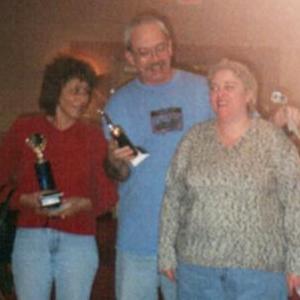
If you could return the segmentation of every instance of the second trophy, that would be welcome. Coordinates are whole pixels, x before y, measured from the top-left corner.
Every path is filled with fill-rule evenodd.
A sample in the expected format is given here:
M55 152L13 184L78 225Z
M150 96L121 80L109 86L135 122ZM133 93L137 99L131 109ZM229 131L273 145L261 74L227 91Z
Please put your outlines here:
M99 111L101 115L104 119L110 131L110 133L113 139L115 139L118 143L119 147L123 147L128 146L133 150L134 155L137 155L137 149L130 140L123 129L120 125L115 125L110 118L103 110L99 110Z
M132 166L136 166L138 165L145 159L149 156L149 153L142 148L142 147L134 145L128 137L123 128L119 125L114 124L110 118L107 113L106 114L103 110L99 110L99 112L105 121L106 124L110 132L111 137L115 140L117 141L119 147L123 147L127 146L131 148L133 152L134 156L134 157L131 161Z

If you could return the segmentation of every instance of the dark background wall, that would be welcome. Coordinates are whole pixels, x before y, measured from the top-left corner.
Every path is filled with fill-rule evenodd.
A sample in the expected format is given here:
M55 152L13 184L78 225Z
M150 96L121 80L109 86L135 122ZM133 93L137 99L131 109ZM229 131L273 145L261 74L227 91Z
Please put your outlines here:
M0 5L0 35L1 39L0 50L0 131L4 131L18 114L32 111L37 109L36 103L41 82L41 77L45 63L61 50L82 50L92 48L93 59L103 59L103 62L98 61L99 66L105 65L105 60L117 70L124 66L120 52L121 47L112 47L108 45L121 45L122 31L126 22L137 13L149 9L155 9L166 15L172 23L176 37L176 54L178 63L196 71L204 72L208 65L223 56L227 56L240 59L248 63L256 72L261 86L260 109L266 114L273 109L269 99L272 90L280 89L287 94L291 103L300 107L300 87L298 80L300 73L300 0L294 0L193 0L76 0L1 0ZM187 2L198 2L188 6ZM101 54L95 55L95 48ZM120 72L115 72L116 76L120 76Z

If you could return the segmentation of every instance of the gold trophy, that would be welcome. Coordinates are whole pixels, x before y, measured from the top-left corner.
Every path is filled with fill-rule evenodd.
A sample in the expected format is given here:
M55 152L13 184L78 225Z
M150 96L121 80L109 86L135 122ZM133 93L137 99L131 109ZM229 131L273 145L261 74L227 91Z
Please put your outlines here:
M25 141L26 143L33 151L36 154L37 160L34 165L37 178L42 194L40 198L41 207L50 209L54 208L58 208L61 204L61 192L57 191L54 179L51 168L50 162L44 158L44 154L43 153L45 149L46 145L46 138L42 134L38 133L32 133Z

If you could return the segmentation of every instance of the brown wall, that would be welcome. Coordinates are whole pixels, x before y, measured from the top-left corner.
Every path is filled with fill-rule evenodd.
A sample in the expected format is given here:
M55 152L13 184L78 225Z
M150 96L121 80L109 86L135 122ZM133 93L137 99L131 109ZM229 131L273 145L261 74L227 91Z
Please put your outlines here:
M59 50L70 47L78 42L83 43L102 43L120 42L125 23L135 14L148 8L156 9L170 18L176 37L178 62L196 70L205 67L224 55L242 60L250 64L257 73L261 86L261 108L265 113L270 109L269 100L270 92L274 89L280 88L287 93L292 103L299 105L300 93L300 86L297 81L300 73L300 0L202 0L200 5L181 5L179 0L59 0L32 0L28 1L14 0L2 0L0 4L0 33L1 37L0 56L1 63L0 74L0 130L5 130L16 116L21 113L37 110L36 103L44 64Z

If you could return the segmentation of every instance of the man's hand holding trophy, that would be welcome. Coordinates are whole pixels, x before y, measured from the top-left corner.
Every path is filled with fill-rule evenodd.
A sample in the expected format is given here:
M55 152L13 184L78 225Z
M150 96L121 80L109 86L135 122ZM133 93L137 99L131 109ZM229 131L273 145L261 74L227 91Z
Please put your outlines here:
M128 147L130 150L131 155L130 164L135 167L137 166L149 156L149 154L146 150L139 146L134 145L129 138L123 128L119 125L114 124L108 114L102 110L98 110L105 122L109 130L110 134L112 138L116 143L117 147L121 148L120 149L115 151L117 151L125 153L128 151L123 147ZM126 156L126 154L123 155Z

